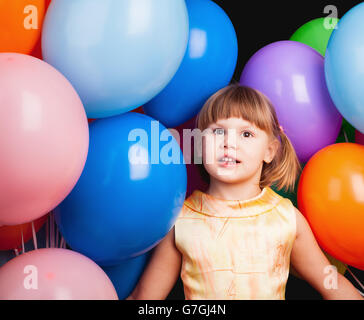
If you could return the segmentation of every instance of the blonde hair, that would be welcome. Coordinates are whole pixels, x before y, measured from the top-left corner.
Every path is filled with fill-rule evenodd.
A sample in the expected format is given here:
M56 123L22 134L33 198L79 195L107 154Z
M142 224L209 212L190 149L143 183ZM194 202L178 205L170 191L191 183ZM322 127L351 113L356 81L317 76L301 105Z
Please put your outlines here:
M269 163L264 162L259 185L262 188L275 184L278 190L284 189L286 192L294 190L297 177L302 169L293 146L289 139L280 127L274 107L266 96L257 90L235 83L217 91L207 100L196 118L196 127L202 131L208 127L211 123L215 123L220 119L226 119L232 117L238 117L250 122L260 129L265 131L271 137L275 137L280 142L280 146L273 160ZM209 176L203 164L198 164L202 178L209 183Z

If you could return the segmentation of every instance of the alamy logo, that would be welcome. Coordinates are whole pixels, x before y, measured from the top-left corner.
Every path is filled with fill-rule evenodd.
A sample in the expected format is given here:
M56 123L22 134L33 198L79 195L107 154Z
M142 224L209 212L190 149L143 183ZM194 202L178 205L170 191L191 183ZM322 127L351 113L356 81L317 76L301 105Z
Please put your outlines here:
M338 17L338 10L336 6L334 5L326 5L323 12L326 14L330 14L326 17L325 18L323 23L325 29L337 29L338 27L336 21L336 20Z
M38 288L38 271L36 266L32 265L28 265L24 267L24 274L28 274L27 275L24 279L23 284L25 289L30 290L37 290Z
M23 13L28 15L25 17L23 25L26 30L34 30L38 29L38 10L36 6L32 5L28 5L25 7Z
M328 274L324 279L324 285L325 289L331 290L334 289L338 289L338 273L337 268L333 265L329 265L324 268L324 274Z

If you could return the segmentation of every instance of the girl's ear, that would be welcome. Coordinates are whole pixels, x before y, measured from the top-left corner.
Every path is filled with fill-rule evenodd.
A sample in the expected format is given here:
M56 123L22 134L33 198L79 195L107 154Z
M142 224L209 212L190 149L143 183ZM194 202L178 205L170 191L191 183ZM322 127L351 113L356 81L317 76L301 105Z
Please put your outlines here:
M273 160L278 150L280 143L278 140L279 139L272 139L269 144L265 154L264 161L264 162L269 163Z

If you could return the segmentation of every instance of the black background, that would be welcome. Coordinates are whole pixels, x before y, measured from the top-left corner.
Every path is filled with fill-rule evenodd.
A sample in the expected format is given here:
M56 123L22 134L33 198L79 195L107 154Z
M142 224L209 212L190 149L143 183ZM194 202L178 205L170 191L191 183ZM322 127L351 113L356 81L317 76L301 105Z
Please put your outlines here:
M235 28L238 40L239 49L237 66L232 80L239 81L243 68L251 56L261 48L273 42L284 40L288 40L291 36L300 26L313 19L329 15L323 11L327 5L332 5L336 6L339 20L349 9L362 2L349 0L341 1L314 1L310 2L304 1L258 1L252 0L248 1L242 0L212 0L216 3L227 13ZM287 283L286 292L286 300L295 299L322 299L319 293L312 288L309 284L302 280L290 275ZM180 277L175 286L168 296L167 300L184 300L183 286ZM363 282L364 276L364 272L351 267L352 272ZM359 289L358 285L347 271L344 275Z

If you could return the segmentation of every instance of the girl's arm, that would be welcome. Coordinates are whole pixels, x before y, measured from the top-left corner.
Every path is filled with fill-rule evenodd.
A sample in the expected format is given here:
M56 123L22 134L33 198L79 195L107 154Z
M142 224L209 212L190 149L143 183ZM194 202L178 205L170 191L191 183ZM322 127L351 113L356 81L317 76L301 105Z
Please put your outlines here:
M295 208L296 214L296 223L297 229L296 238L292 249L291 258L291 263L298 273L313 287L321 294L324 299L340 300L353 299L363 299L357 289L344 276L337 272L334 273L329 261L319 247L308 223L305 218L298 209Z
M167 297L177 280L180 272L182 259L181 254L178 250L175 245L174 226L161 242L157 245L149 262L137 285L130 296L125 300L163 300Z

